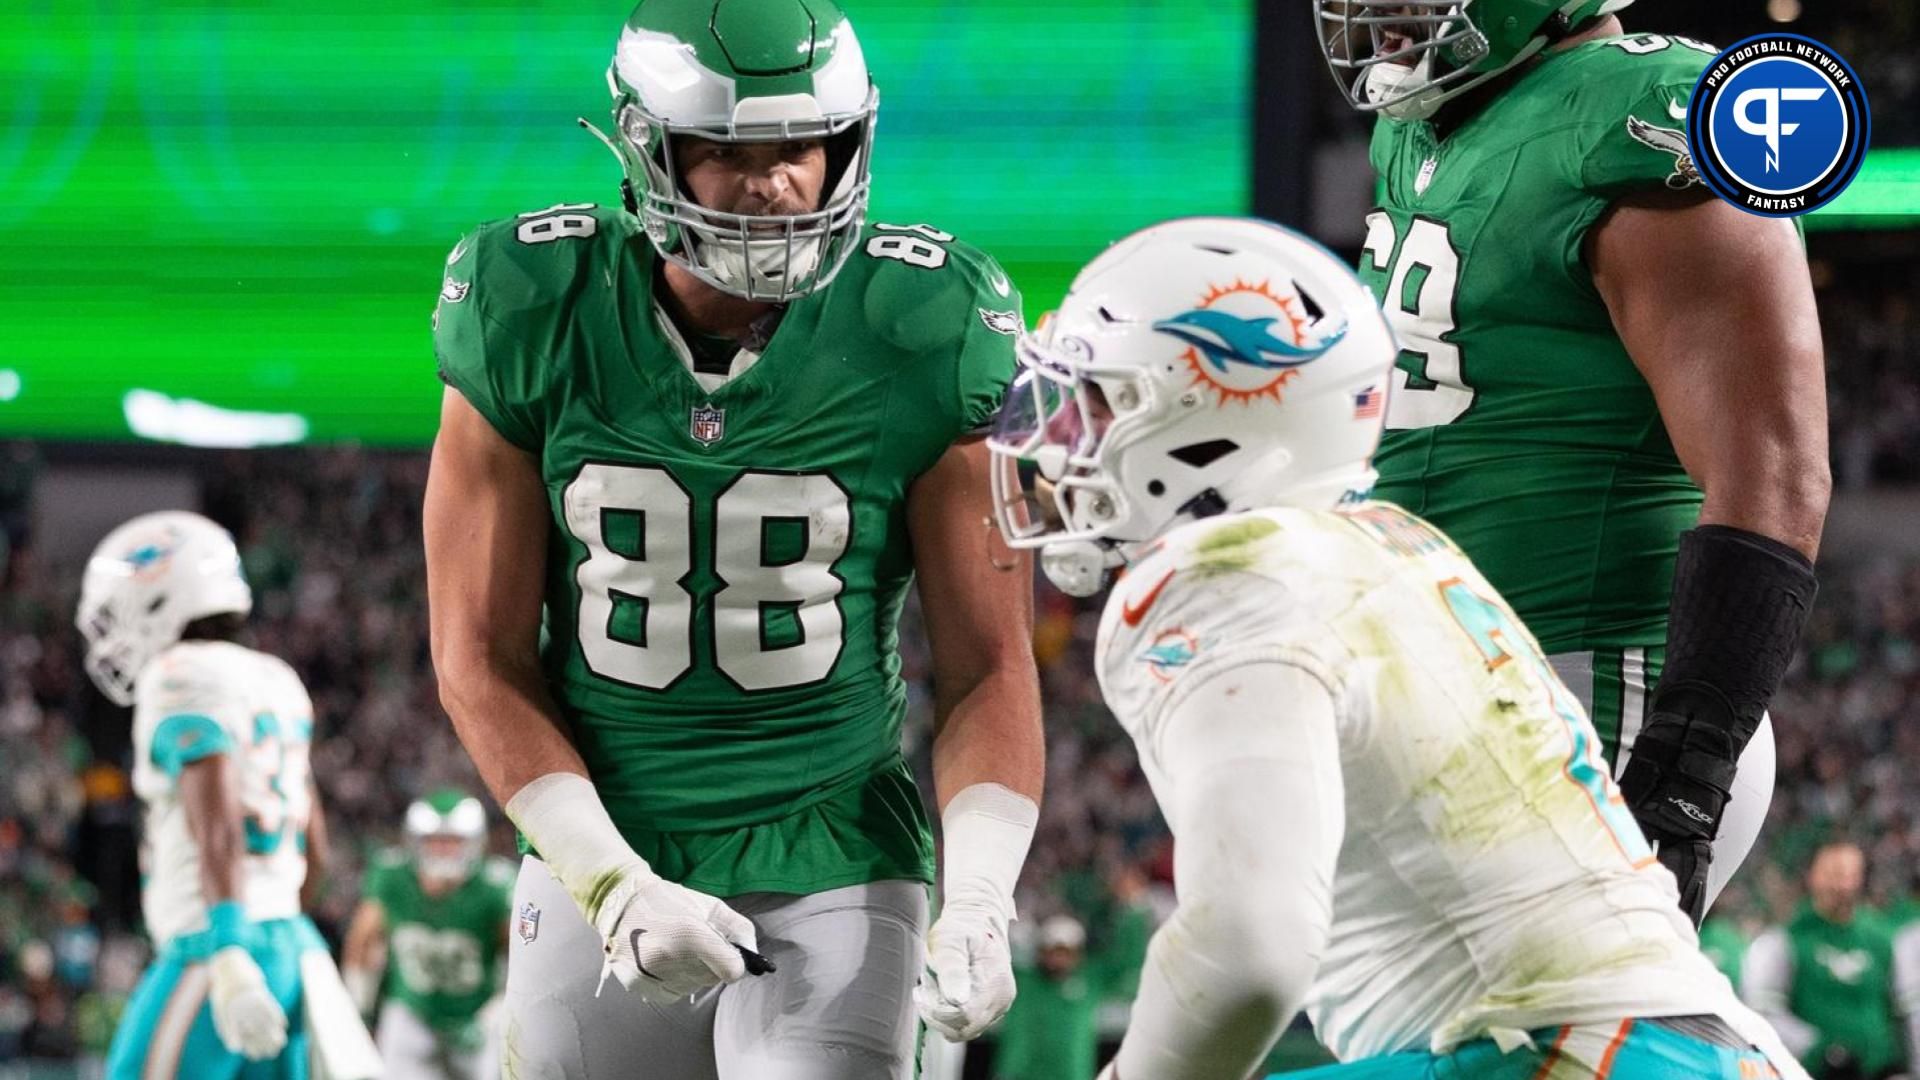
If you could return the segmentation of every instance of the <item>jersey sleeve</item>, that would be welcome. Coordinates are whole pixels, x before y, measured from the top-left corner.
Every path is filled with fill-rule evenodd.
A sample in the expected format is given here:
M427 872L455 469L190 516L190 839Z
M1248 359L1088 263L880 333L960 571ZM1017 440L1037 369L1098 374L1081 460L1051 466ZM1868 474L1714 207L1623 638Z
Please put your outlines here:
M182 770L193 762L231 751L245 735L244 724L249 719L244 701L235 693L218 666L193 651L177 648L161 656L142 676L136 692L136 752L170 780L177 780Z
M1646 35L1636 38L1622 38L1593 46L1609 63L1585 98L1574 105L1582 117L1575 142L1577 181L1581 189L1609 199L1639 191L1689 188L1700 182L1688 145L1686 113L1699 74L1709 59L1708 46L1660 36ZM1657 49L1637 54L1632 49Z
M440 379L459 393L506 440L525 451L538 452L544 439L538 415L539 398L538 360L501 319L499 310L512 307L511 297L493 295L511 288L505 266L496 270L491 247L502 239L494 226L484 226L460 240L449 255L433 322L435 351Z
M1315 565L1290 563L1289 550L1312 541L1289 543L1282 526L1267 516L1245 515L1190 525L1166 538L1160 551L1133 566L1112 591L1105 610L1098 643L1099 677L1107 702L1124 729L1137 740L1152 740L1165 716L1196 686L1224 671L1246 663L1279 662L1303 669L1339 695L1340 679L1317 634L1299 618L1275 616L1302 609L1302 582L1316 572Z
M1024 327L1021 295L995 260L981 252L977 269L974 302L970 304L956 371L958 397L966 430L970 433L983 433L989 428L1001 404L1015 368L1013 341Z

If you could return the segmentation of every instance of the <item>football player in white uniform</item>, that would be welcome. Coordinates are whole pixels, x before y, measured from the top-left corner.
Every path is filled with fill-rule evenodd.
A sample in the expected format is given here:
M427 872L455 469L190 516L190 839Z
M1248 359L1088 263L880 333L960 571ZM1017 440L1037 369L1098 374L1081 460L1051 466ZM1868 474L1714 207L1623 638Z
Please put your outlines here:
M1279 226L1245 219L1191 218L1158 225L1119 242L1081 272L1059 311L1019 343L1022 367L991 438L1001 530L1015 547L1038 548L1048 576L1069 592L1090 595L1121 562L1129 567L1107 603L1098 642L1098 677L1176 836L1177 911L1155 936L1123 1046L1105 1076L1141 1080L1245 1077L1301 1007L1342 1063L1328 1077L1743 1078L1805 1075L1699 950L1670 873L1656 861L1598 755L1593 727L1504 602L1446 537L1396 506L1367 500L1395 342L1370 294L1344 265L1318 245Z
M76 623L88 644L84 667L96 686L116 704L134 706L134 787L145 806L143 913L156 953L117 1029L106 1066L110 1080L162 1077L306 1077L311 1053L329 1056L331 1076L375 1075L371 1041L353 1014L324 942L300 906L315 804L308 759L313 709L301 681L285 662L229 641L252 606L234 542L222 528L195 513L162 512L136 516L102 540L86 565Z

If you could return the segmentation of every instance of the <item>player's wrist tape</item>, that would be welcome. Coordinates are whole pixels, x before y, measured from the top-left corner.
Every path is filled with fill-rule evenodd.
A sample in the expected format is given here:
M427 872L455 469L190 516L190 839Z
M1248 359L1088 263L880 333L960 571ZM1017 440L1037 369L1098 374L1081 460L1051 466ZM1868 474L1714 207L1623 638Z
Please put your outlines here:
M1703 525L1681 534L1674 578L1664 667L1650 705L1649 713L1678 713L1725 730L1731 741L1729 759L1737 758L1759 723L1792 658L1818 589L1811 561L1784 543L1733 526ZM1723 698L1725 709L1712 707L1711 693Z
M558 772L544 775L526 784L506 803L505 812L539 854L556 880L567 890L591 922L595 920L610 894L624 881L652 874L648 864L629 846L611 820L591 781L579 774Z
M960 901L985 903L1008 921L1014 918L1013 894L1037 825L1038 809L1035 801L997 783L978 783L958 791L942 813L943 847L943 905L949 907Z

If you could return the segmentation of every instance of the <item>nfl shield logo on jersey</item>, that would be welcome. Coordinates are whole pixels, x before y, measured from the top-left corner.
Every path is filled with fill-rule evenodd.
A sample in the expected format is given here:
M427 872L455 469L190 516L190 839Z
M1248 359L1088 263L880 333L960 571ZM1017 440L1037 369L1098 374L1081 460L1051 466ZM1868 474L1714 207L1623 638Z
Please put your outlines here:
M517 921L517 931L524 944L532 944L538 936L541 915L541 910L531 902L522 904Z
M724 410L707 405L694 405L691 410L690 433L693 438L703 445L710 445L718 441L724 435Z

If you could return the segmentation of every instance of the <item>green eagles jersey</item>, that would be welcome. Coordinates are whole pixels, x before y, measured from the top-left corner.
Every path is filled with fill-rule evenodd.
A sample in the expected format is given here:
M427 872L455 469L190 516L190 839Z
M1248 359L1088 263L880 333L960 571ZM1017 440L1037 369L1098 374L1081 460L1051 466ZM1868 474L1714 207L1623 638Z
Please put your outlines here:
M1684 39L1638 34L1592 41L1546 57L1440 141L1431 123L1380 121L1370 153L1379 181L1359 273L1380 298L1403 346L1389 400L1388 429L1376 460L1382 479L1375 496L1400 504L1438 526L1464 549L1550 653L1662 644L1678 534L1694 524L1702 497L1677 460L1648 385L1621 344L1582 256L1587 233L1615 198L1637 191L1687 187L1697 181L1684 136L1685 104L1714 48Z
M465 1033L498 986L515 878L514 868L504 860L487 859L465 883L439 897L428 897L422 889L414 860L402 851L382 853L369 870L364 894L384 909L389 956L382 992L405 1005L431 1027L444 1033Z
M1860 1063L1865 1075L1872 1076L1905 1060L1899 1023L1896 1019L1892 973L1893 932L1878 913L1863 907L1846 926L1830 922L1805 903L1786 927L1792 958L1792 980L1788 1003L1790 1011L1818 1031L1819 1039L1802 1060L1816 1070L1829 1046L1844 1046Z
M722 896L757 890L808 892L891 877L932 881L930 825L899 748L905 696L896 649L896 622L914 567L905 511L908 487L955 442L989 422L1011 377L1019 298L992 259L931 226L868 226L856 253L829 287L792 302L757 360L709 392L682 361L676 331L653 303L659 261L635 219L623 212L575 205L484 226L454 249L435 320L440 372L506 439L537 457L551 503L543 654L548 680L605 805L629 842L664 877Z
M1700 948L1712 964L1736 986L1740 983L1742 962L1749 942L1736 923L1729 919L1709 916L1698 930Z

